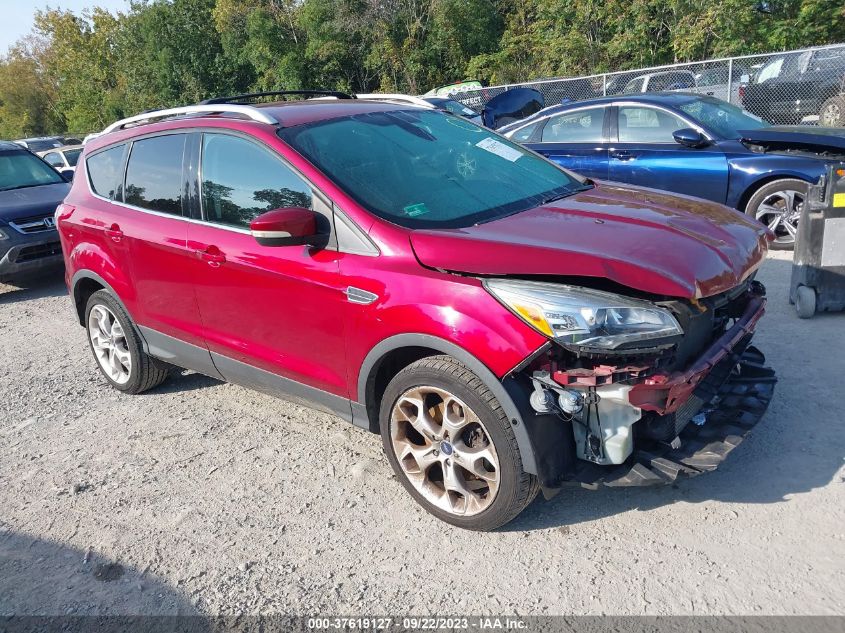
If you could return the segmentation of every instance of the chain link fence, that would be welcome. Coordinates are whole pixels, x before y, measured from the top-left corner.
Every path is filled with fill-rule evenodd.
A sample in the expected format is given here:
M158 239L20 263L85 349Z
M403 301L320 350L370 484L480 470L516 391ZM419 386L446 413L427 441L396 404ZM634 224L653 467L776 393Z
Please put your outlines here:
M712 96L742 107L773 124L792 124L845 126L845 88L842 83L845 72L845 44L775 53L726 58L569 78L548 79L474 89L462 90L458 87L449 96L479 112L489 100L511 88L520 87L534 88L544 96L546 106L608 95L620 95L662 91L683 91Z

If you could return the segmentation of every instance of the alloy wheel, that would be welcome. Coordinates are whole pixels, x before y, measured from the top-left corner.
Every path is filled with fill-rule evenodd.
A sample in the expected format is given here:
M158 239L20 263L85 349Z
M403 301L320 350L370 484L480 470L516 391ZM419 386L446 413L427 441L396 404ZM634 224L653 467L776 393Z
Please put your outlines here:
M112 311L101 303L90 309L88 320L88 330L90 339L95 356L103 372L116 383L121 385L127 383L130 377L132 368L132 361L124 331L120 323Z
M757 220L767 225L775 235L775 242L781 245L794 244L798 227L798 222L805 198L804 193L794 190L784 190L770 193L761 201L755 213Z
M821 125L827 127L836 127L841 125L842 115L840 106L835 101L827 104L821 114L820 121Z
M499 459L485 427L475 412L454 395L442 389L421 385L405 391L397 400L391 412L390 425L390 440L399 465L408 480L425 499L442 510L460 516L471 516L482 512L492 504L499 488L500 474Z

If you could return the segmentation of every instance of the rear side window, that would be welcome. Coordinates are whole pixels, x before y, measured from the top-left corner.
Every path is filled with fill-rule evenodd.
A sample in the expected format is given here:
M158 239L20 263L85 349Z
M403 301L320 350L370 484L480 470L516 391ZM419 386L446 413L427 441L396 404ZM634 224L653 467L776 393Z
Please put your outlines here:
M566 113L550 118L543 130L542 137L542 142L561 142L570 143L593 142L601 142L603 138L604 107L597 107Z
M310 187L277 157L268 150L244 139L229 135L208 133L203 135L202 174L202 202L205 219L211 222L247 228L251 221L266 211L287 207L312 208L312 195Z
M86 163L91 187L94 193L112 200L117 200L117 193L122 177L123 158L125 145L119 145L97 153L87 158Z
M133 142L127 168L124 198L127 204L154 211L176 215L182 215L182 206L181 199L183 178L182 173L183 156L186 138L186 134L174 134L143 139Z

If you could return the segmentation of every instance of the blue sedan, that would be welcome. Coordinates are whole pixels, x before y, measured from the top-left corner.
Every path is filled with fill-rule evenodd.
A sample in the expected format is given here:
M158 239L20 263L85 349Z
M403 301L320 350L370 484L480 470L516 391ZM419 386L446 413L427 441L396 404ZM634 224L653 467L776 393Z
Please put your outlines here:
M791 248L794 244L798 219L810 183L815 183L823 173L826 161L845 160L845 128L773 127L751 114L721 100L701 95L673 92L605 97L546 108L529 117L502 127L499 132L571 170L590 177L661 189L716 201L752 215L769 226L775 234L774 248Z

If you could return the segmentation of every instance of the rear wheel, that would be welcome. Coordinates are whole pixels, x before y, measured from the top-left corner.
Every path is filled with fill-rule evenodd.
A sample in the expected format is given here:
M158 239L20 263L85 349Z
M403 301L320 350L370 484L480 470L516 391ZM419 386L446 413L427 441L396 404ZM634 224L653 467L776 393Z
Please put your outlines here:
M168 366L145 353L130 317L118 302L107 291L101 290L93 293L86 304L85 321L90 347L101 372L112 386L121 391L133 394L141 393L162 383L168 375Z
M816 293L814 289L807 286L802 285L797 287L796 292L795 306L799 318L808 319L812 317L816 311Z
M834 96L825 101L822 106L819 113L819 125L827 127L842 127L845 123L845 99L841 96Z
M794 248L798 227L798 223L808 189L808 182L796 179L780 179L766 184L759 188L751 197L746 207L745 212L768 226L776 236L770 247L775 250L786 250Z
M396 475L415 500L433 515L456 526L477 530L491 530L508 522L520 513L536 495L539 489L536 478L524 472L514 433L499 403L481 380L467 368L450 357L436 356L422 359L401 370L389 384L383 397L380 414L381 433L385 451Z

